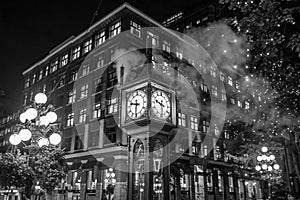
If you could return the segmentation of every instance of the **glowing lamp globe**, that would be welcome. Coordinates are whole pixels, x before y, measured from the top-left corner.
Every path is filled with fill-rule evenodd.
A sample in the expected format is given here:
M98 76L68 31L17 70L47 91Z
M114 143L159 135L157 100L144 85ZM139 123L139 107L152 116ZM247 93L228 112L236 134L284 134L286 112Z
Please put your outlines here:
M272 171L273 170L272 166L268 166L268 171Z
M28 108L25 113L28 120L32 120L36 118L38 114L37 110L33 108Z
M256 171L260 171L261 170L261 166L257 165L258 166L255 166Z
M26 113L24 112L20 114L19 118L22 123L25 123L27 119Z
M277 170L281 167L277 164L274 164L273 168L276 170Z
M38 140L38 144L41 148L42 147L46 145L46 147L49 143L49 140L46 138L41 138Z
M269 156L270 160L275 160L275 156L273 155L271 155Z
M264 147L261 148L261 151L265 153L268 151L268 148L264 146Z
M53 133L49 138L50 143L54 145L57 145L61 142L61 138L60 134L56 133Z
M14 134L10 136L9 141L12 145L18 145L21 141L21 139L19 135L18 134Z
M262 156L257 156L257 161L260 161L258 162L262 161Z
M22 141L28 141L32 136L32 134L30 130L28 129L22 129L21 131L20 129L19 135Z
M48 126L49 125L49 121L47 117L46 116L42 116L41 118L40 116L40 125Z
M267 170L268 169L268 165L267 164L263 164L262 167L263 170Z
M47 101L47 96L43 93L37 93L34 98L35 102L39 104L45 104Z
M265 155L260 156L262 157L262 160L267 160L268 157Z
M56 121L57 119L57 114L54 112L51 111L47 113L46 116L50 124L51 123L52 123Z

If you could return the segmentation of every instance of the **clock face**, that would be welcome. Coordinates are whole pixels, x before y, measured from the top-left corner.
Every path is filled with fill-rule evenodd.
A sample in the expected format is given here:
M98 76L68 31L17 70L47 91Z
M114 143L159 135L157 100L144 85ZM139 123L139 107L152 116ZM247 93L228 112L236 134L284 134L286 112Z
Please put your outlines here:
M160 118L161 119L166 119L169 117L171 108L170 105L170 100L167 94L164 92L160 90L157 90L153 92L151 99L151 106L152 110L156 117Z
M128 96L127 107L127 112L128 116L132 119L136 119L142 116L145 112L147 104L147 97L145 92L141 90L138 90L133 92Z

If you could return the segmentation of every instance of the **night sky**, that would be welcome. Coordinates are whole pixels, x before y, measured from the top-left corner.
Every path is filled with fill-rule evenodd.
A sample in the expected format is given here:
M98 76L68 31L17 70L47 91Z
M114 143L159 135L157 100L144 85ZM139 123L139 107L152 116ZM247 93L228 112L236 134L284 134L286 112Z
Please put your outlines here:
M54 0L48 2L35 0L23 1L8 0L0 2L0 42L1 46L0 51L0 116L5 111L9 113L16 110L22 103L22 93L24 82L22 75L23 71L47 55L49 51L72 35L77 35L87 28L91 22L94 13L97 9L100 0L88 0L83 1L65 0L62 1ZM134 1L132 0L128 2L143 12L160 21L180 10L183 6L186 8L195 6L196 3L199 6L199 0L189 0L188 6L185 1L174 0L170 5L170 1L152 0ZM96 21L123 3L125 0L103 0L100 7Z

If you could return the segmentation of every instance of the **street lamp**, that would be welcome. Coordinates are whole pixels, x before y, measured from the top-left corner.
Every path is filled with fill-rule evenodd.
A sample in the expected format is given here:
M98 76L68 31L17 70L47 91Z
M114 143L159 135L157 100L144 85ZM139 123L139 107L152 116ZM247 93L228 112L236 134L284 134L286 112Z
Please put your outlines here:
M52 105L48 105L47 107L44 105L47 101L47 97L44 93L39 93L35 95L34 100L35 100L33 106L27 108L26 111L20 114L19 118L22 124L20 126L22 127L20 131L10 136L9 140L12 145L18 145L22 141L27 141L32 139L32 144L37 144L41 147L48 144L57 145L61 142L61 135L57 132L59 132L58 128L53 124L57 119L57 114L53 111L54 109Z
M260 172L264 171L268 171L270 172L274 170L278 170L280 168L278 164L276 163L274 164L276 158L275 155L272 154L268 156L267 153L269 149L267 147L263 146L261 149L261 152L266 154L258 155L256 158L258 163L259 164L255 166L255 170Z

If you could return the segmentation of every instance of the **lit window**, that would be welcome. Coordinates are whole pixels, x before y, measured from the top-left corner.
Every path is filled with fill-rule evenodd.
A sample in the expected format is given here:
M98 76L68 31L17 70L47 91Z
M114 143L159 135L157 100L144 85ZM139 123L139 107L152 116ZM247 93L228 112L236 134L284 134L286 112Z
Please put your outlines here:
M30 96L29 100L32 101L33 101L33 97L34 95L33 94L35 93L31 92L30 95Z
M67 115L67 121L66 125L67 127L75 125L74 124L74 113L71 113Z
M233 84L232 77L228 76L228 84L232 86L233 86Z
M215 124L214 131L216 136L217 136L221 133L220 132L217 126Z
M134 21L130 21L130 30L132 34L138 37L141 37L141 26L135 22Z
M221 95L221 99L222 101L226 101L227 97L226 96L226 91L223 89L222 88Z
M72 72L71 70L70 78L70 82L73 81L77 80L78 76L78 71L77 70L73 70Z
M186 115L182 113L178 113L178 125L181 126L185 127L186 125Z
M94 93L97 93L102 91L102 87L103 81L102 77L95 79L94 82Z
M230 98L230 102L233 104L235 104L235 99L234 98Z
M221 171L218 170L218 186L219 192L223 192L224 188L223 190L224 183L223 185L223 177Z
M176 48L176 56L180 59L184 58L183 57L183 54L181 49L177 47Z
M46 93L46 89L47 85L45 84L44 83L42 91L45 95Z
M165 41L163 41L162 47L164 51L168 52L169 54L171 50L171 44L169 42Z
M81 87L80 99L87 98L88 92L88 84L86 84Z
M109 33L110 38L111 38L119 34L120 32L121 34L121 21L119 21L115 23L110 26Z
M191 116L191 129L194 130L198 130L198 120L195 116Z
M242 105L241 101L237 100L237 103L238 107L242 107Z
M72 50L72 60L74 60L80 57L80 53L81 47L79 46L75 48Z
M86 115L87 111L85 107L84 109L81 109L79 113L79 123L82 123L86 121Z
M38 80L41 80L43 76L43 70L40 70Z
M58 69L58 60L53 61L50 65L50 74L54 72Z
M82 69L82 76L84 76L88 75L90 69L89 64L83 64Z
M106 38L105 37L105 31L101 31L100 33L96 34L95 39L95 46L101 45L101 44L105 42Z
M224 81L225 77L223 72L220 72L220 80L223 81Z
M49 71L49 66L46 66L45 71L45 76L47 76Z
M218 94L217 87L213 85L212 86L212 93L214 96L218 96Z
M201 82L200 87L202 91L207 92L208 92L208 88L207 85Z
M74 90L69 91L68 98L68 104L73 103L75 102L76 98L76 89L72 89Z
M229 172L228 174L228 178L229 192L234 192L234 186L232 172Z
M116 98L110 98L112 99L108 99L107 112L109 114L116 113L118 110L118 99Z
M61 64L60 62L61 67L62 67L68 64L68 54L66 54L62 56L61 59Z
M97 64L97 68L105 67L104 66L104 55L102 54L101 53L98 57Z
M100 103L96 103L93 107L93 116L92 114L93 118L100 118L101 116L101 107Z
M26 105L27 101L27 93L24 94L23 105Z
M170 71L170 67L168 63L164 61L163 62L163 63L161 67L162 73L169 75L171 75Z
M210 70L211 76L216 77L216 68L212 66L211 67L211 72Z
M204 120L203 121L203 126L202 127L203 133L207 133L208 131L209 126L209 122Z
M117 79L116 70L112 70L114 71L109 72L108 77L108 86L106 87L111 87L115 85L117 83Z
M159 42L158 44L159 40L158 35L153 34L153 33L148 31L147 34L147 46L149 46L151 48L157 48L159 44Z
M206 181L207 185L207 190L210 192L214 191L213 190L213 174L211 170L209 168L207 171ZM205 155L207 155L206 153Z
M25 81L25 88L29 87L30 83L30 78L27 78Z
M250 105L248 101L245 101L245 109L247 109L247 111L250 107Z
M84 42L83 47L83 54L90 52L92 48L92 39L87 40L89 41Z
M237 90L238 89L240 88L240 85L238 81L237 80L235 85Z

